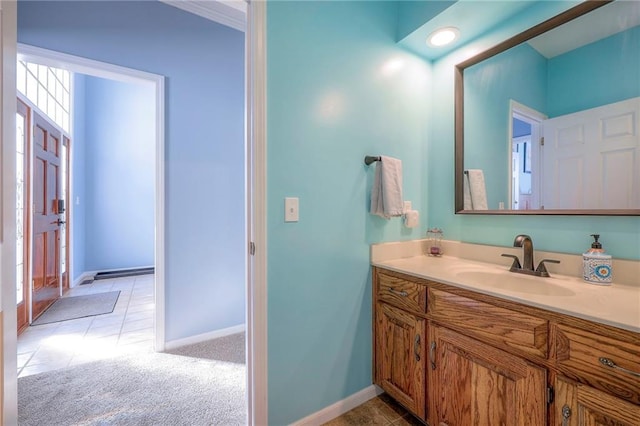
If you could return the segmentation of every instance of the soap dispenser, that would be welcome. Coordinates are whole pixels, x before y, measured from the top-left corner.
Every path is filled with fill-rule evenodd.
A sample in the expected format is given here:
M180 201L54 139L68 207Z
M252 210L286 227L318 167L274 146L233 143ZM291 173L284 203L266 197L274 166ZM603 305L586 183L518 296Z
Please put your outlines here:
M601 243L598 241L600 236L599 234L591 234L594 239L590 249L583 254L583 276L585 281L589 283L601 285L611 285L612 281L612 257L605 253Z

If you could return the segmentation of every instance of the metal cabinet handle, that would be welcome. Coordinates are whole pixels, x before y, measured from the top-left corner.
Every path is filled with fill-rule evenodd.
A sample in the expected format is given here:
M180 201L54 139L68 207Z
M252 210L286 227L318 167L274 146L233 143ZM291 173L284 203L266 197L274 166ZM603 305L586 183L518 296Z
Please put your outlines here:
M613 361L609 359L604 357L600 357L599 362L603 365L607 367L613 368L632 375L636 377L640 377L640 373L619 366Z
M569 420L572 414L572 410L569 406L565 404L562 408L562 426L569 426Z
M392 288L387 289L392 293L398 295L402 297L407 297L408 295L409 294L405 291L401 291L395 290Z
M430 347L430 362L432 370L436 370L435 357L436 342L434 341L432 341Z
M414 353L415 359L416 361L420 361L420 348L419 350L420 342L420 335L418 334L416 334L414 341Z

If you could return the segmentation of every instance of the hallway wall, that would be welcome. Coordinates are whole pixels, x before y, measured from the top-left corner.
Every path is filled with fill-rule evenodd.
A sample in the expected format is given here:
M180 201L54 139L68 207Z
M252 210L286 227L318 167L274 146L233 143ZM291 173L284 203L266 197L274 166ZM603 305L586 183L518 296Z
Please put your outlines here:
M154 265L155 163L155 91L150 85L128 83L85 75L74 74L74 88L73 175L73 200L68 201L72 203L73 213L72 233L73 281L86 272L149 266Z
M20 1L18 5L18 42L166 76L165 179L165 255L166 341L172 341L241 324L245 322L245 266L246 250L244 203L244 33L156 1L96 2L55 1Z

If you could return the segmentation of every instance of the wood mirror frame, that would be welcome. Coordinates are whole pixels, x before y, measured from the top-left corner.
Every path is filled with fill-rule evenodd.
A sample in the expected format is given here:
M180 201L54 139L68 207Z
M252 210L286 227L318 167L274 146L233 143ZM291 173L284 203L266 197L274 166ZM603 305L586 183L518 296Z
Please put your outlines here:
M515 210L464 210L463 178L464 168L464 82L463 78L465 69L540 35L574 19L612 2L614 0L588 0L533 27L502 42L495 46L460 63L455 66L455 173L455 214L496 215L606 215L635 216L640 215L640 209L598 209L594 210L582 209L563 210L559 209Z

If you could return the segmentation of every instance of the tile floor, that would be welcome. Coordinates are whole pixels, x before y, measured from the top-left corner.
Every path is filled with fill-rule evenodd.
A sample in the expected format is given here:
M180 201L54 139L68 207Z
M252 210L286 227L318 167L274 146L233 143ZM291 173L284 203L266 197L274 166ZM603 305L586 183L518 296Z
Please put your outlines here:
M154 336L153 332L154 310L154 275L149 275L94 281L92 284L80 285L70 289L64 297L120 290L119 298L112 313L54 323L28 327L17 339L18 378L56 369L124 354L151 352L153 348Z
M369 425L415 426L424 424L413 416L405 409L398 404L386 394L382 394L359 406L325 424L324 426L344 426Z

